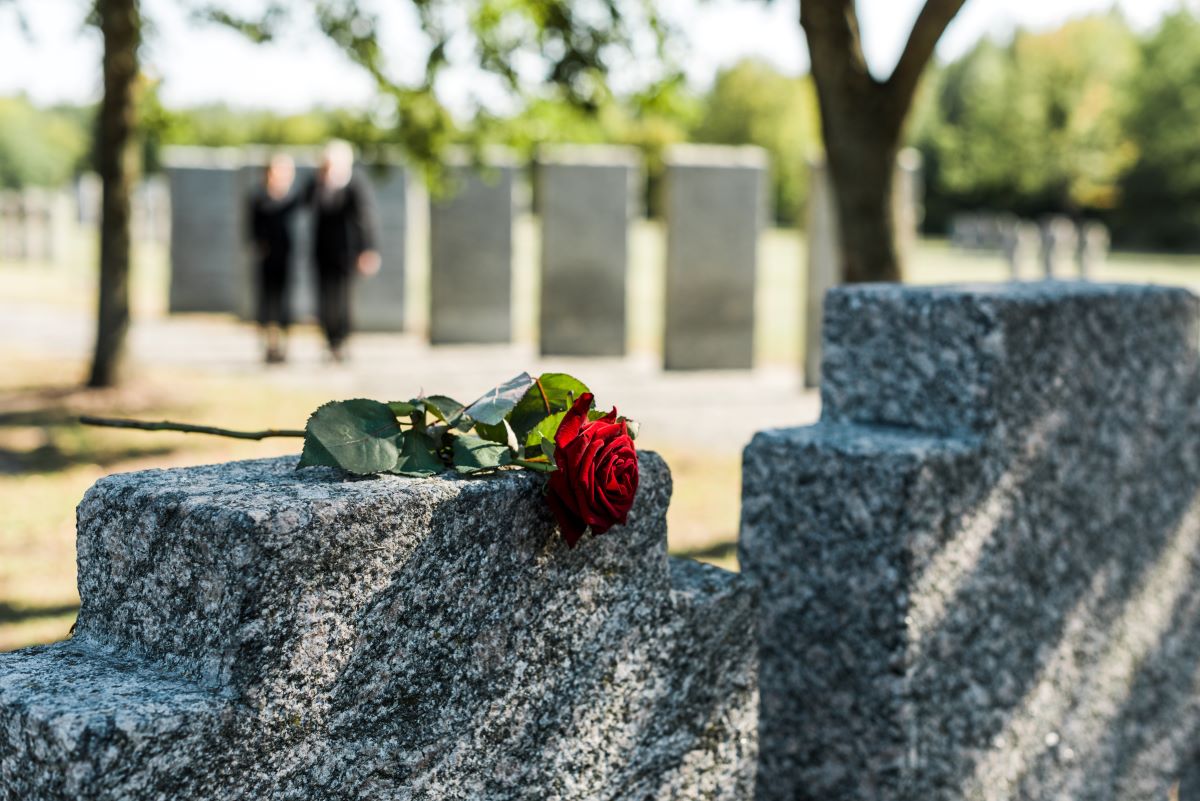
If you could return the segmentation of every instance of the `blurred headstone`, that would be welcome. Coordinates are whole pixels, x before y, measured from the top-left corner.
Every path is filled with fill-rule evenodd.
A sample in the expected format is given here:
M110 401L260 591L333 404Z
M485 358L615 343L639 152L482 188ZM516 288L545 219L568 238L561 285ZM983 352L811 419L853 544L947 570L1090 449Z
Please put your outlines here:
M747 369L753 367L755 279L759 236L766 220L767 152L755 147L675 145L665 153L665 210L667 226L664 362L666 369Z
M1068 217L1061 215L1055 215L1044 219L1041 228L1041 258L1044 277L1050 279L1063 276L1069 271L1069 267L1076 254L1078 235L1075 223Z
M893 201L897 246L902 263L908 262L915 250L924 216L924 184L923 159L919 150L909 147L901 150L898 154L893 188Z
M1092 278L1098 270L1104 266L1107 260L1110 244L1110 235L1108 227L1102 222L1093 220L1084 223L1081 227L1078 248L1078 260L1080 277L1086 279Z
M103 185L99 175L90 171L79 174L75 183L75 193L77 212L77 221L83 226L96 226L100 223Z
M430 211L430 302L429 335L433 344L474 343L506 343L512 340L512 278L515 162L508 153L489 153L489 164L481 170L457 158L447 171L445 194L432 200Z
M19 193L12 191L0 191L0 257L7 261L15 261L21 259L21 253L20 249L22 237L21 228L21 202Z
M635 194L640 186L640 160L634 148L583 145L546 147L539 150L537 175L542 237L542 261L540 319L540 351L543 355L616 356L626 353L626 293L629 252L629 225L635 209Z
M833 189L826 163L823 157L811 157L808 162L809 172L809 189L806 230L807 250L807 281L805 327L804 380L806 386L815 387L820 383L822 309L825 292L842 283L837 213Z
M240 178L241 154L234 149L177 147L165 149L163 156L170 190L171 222L169 311L174 312L239 312L245 302L244 261L244 207Z
M1005 259L1008 265L1011 280L1021 280L1028 266L1036 261L1040 242L1040 232L1036 224L1014 218L1010 225L1005 228L1003 236L1003 248Z
M354 289L353 319L355 327L362 330L399 332L405 329L406 248L408 201L408 172L403 166L393 163L356 165L356 172L371 193L377 216L377 246L381 259L380 271L374 276L357 279Z

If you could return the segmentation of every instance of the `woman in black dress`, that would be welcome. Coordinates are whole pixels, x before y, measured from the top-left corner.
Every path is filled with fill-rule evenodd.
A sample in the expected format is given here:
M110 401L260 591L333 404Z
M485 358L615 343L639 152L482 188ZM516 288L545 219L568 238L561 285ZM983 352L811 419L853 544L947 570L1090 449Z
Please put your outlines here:
M291 314L288 293L292 254L291 216L301 201L300 195L292 191L295 169L292 158L277 154L270 161L264 172L263 184L250 199L250 233L257 260L258 322L265 342L265 360L269 365L285 361L285 342Z

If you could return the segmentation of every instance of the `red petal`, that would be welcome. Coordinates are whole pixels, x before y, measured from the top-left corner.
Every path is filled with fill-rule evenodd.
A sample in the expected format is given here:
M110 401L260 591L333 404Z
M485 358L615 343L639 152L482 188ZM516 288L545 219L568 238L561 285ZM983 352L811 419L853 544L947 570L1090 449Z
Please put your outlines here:
M587 421L587 416L593 400L593 394L584 392L580 395L564 417L555 435L555 442L558 447L562 447L577 436Z

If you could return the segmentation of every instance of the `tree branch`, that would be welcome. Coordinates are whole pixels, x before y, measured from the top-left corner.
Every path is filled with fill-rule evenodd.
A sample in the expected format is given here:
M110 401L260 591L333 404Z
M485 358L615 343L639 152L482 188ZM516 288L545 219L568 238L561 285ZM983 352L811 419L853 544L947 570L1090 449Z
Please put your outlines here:
M938 41L948 25L964 4L965 0L927 0L916 20L905 47L887 84L896 101L894 106L902 115L906 113L925 67L932 55Z
M167 421L153 422L119 418L105 418L89 416L80 416L80 423L86 425L104 427L134 429L152 431L176 431L188 433L199 433L238 439L260 440L275 437L305 437L305 430L271 429L256 431L242 431Z

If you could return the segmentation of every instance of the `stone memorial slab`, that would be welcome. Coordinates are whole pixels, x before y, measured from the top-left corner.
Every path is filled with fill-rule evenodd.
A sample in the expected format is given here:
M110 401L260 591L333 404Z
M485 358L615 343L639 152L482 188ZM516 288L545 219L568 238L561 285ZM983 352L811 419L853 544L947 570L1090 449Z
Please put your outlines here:
M515 163L504 154L491 154L489 165L481 172L473 166L457 164L447 169L447 194L432 201L430 207L430 290L429 335L432 344L506 343L512 340L512 277Z
M867 286L834 290L826 298L822 422L812 427L758 433L745 452L740 560L744 574L762 588L759 799L945 801L1165 799L1195 759L1200 725L1200 451L1199 303L1189 292L1172 288L1041 282L975 287Z
M546 147L539 151L537 175L541 215L542 261L540 316L540 352L545 355L617 356L625 354L627 277L629 257L629 228L634 212L641 171L637 151L631 148L583 145Z
M237 150L181 147L165 149L163 156L170 192L171 219L169 312L219 312L238 313L244 305L244 201L241 191L241 157Z
M665 369L748 369L754 365L754 303L759 235L766 221L767 155L760 148L705 145L675 145L665 153L664 204L667 228L667 256L663 358Z
M757 702L753 595L736 574L666 555L665 516L671 485L667 466L654 453L641 454L641 488L627 525L567 549L541 497L541 478L523 470L481 479L350 478L327 467L297 471L292 457L110 476L89 490L78 510L79 622L73 639L0 656L0 799L420 799L751 798L756 766Z
M1106 264L1110 246L1110 235L1108 227L1100 221L1092 220L1080 225L1080 233L1078 245L1078 253L1079 273L1081 278L1089 279Z
M405 330L406 250L407 246L408 178L406 169L398 163L356 165L356 171L367 186L374 205L378 226L378 249L381 259L380 272L373 276L357 280L355 285L353 313L355 327L359 330L396 332Z
M826 291L843 283L836 203L827 166L823 158L810 158L808 162L809 174L809 192L806 207L807 217L805 225L807 253L805 308L804 384L814 388L820 384L822 306Z
M1078 230L1074 222L1068 217L1061 215L1054 215L1044 220L1041 229L1041 257L1044 276L1048 279L1063 276L1070 272L1070 268L1075 257L1078 244Z

